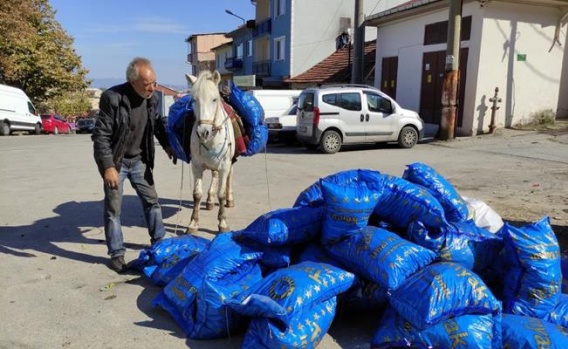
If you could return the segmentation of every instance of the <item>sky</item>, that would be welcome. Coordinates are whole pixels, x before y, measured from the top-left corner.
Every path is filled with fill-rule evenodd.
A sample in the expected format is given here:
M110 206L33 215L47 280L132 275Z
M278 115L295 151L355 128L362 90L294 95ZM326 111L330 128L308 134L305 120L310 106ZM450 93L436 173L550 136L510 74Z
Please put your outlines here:
M189 66L185 61L188 51L188 44L184 41L190 35L206 33L223 33L232 31L242 24L242 20L226 13L225 8L245 19L254 19L255 9L250 0L79 0L49 0L50 5L56 12L55 18L74 40L74 47L77 53L81 57L83 66L89 70L88 78L97 80L106 79L120 79L124 82L126 66L133 58L139 56L151 59L156 73L158 82L165 85L186 86L184 74L189 72Z

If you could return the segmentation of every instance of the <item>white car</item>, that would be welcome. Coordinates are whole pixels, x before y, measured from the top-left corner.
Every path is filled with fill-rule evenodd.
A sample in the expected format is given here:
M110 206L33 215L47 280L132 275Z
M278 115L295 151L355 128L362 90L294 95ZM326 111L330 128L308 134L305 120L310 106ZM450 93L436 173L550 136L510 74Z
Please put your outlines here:
M418 113L403 108L393 99L375 87L363 85L351 85L347 84L317 87L305 89L300 96L298 101L296 137L309 149L314 149L318 147L325 153L331 154L340 150L343 144L390 142L397 142L401 148L411 148L423 137L424 129L424 124Z
M265 119L265 123L268 129L269 133L269 140L275 142L282 142L288 145L292 145L297 141L296 136L296 122L297 104L292 104L281 116L275 117L269 117Z

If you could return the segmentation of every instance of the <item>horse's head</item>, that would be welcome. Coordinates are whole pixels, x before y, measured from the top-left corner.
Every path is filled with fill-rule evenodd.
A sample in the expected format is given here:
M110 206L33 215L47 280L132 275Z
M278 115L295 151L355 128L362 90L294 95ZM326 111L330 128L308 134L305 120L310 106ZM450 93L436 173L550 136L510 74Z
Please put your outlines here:
M208 71L201 72L198 78L192 75L186 74L186 78L193 86L191 90L191 94L193 99L193 109L196 120L196 132L200 142L204 143L212 139L222 126L225 118L220 94L218 87L221 77L217 70L212 73Z

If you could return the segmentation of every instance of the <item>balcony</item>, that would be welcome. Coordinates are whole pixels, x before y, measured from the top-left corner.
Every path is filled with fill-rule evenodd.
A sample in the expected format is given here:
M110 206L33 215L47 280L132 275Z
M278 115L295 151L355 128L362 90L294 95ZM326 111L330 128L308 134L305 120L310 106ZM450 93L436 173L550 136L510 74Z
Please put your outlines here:
M193 63L193 55L191 53L187 54L186 62L187 61L189 63Z
M253 37L257 37L265 35L269 35L271 32L271 19L269 18L265 20L260 22L254 27L253 32Z
M224 64L225 69L232 70L239 69L243 67L243 60L240 58L227 58Z
M270 63L269 59L264 61L258 61L253 63L253 74L254 74L260 77L269 76L270 76Z

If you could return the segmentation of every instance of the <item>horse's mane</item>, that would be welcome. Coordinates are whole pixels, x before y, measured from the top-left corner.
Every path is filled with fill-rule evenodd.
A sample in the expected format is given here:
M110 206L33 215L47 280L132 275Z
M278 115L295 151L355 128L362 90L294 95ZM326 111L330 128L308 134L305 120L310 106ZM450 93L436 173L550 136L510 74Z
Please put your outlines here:
M213 75L210 71L206 70L201 72L200 73L198 77L191 90L191 94L194 96L200 95L202 93L207 91L211 91L210 86L206 83L207 79L212 81Z

